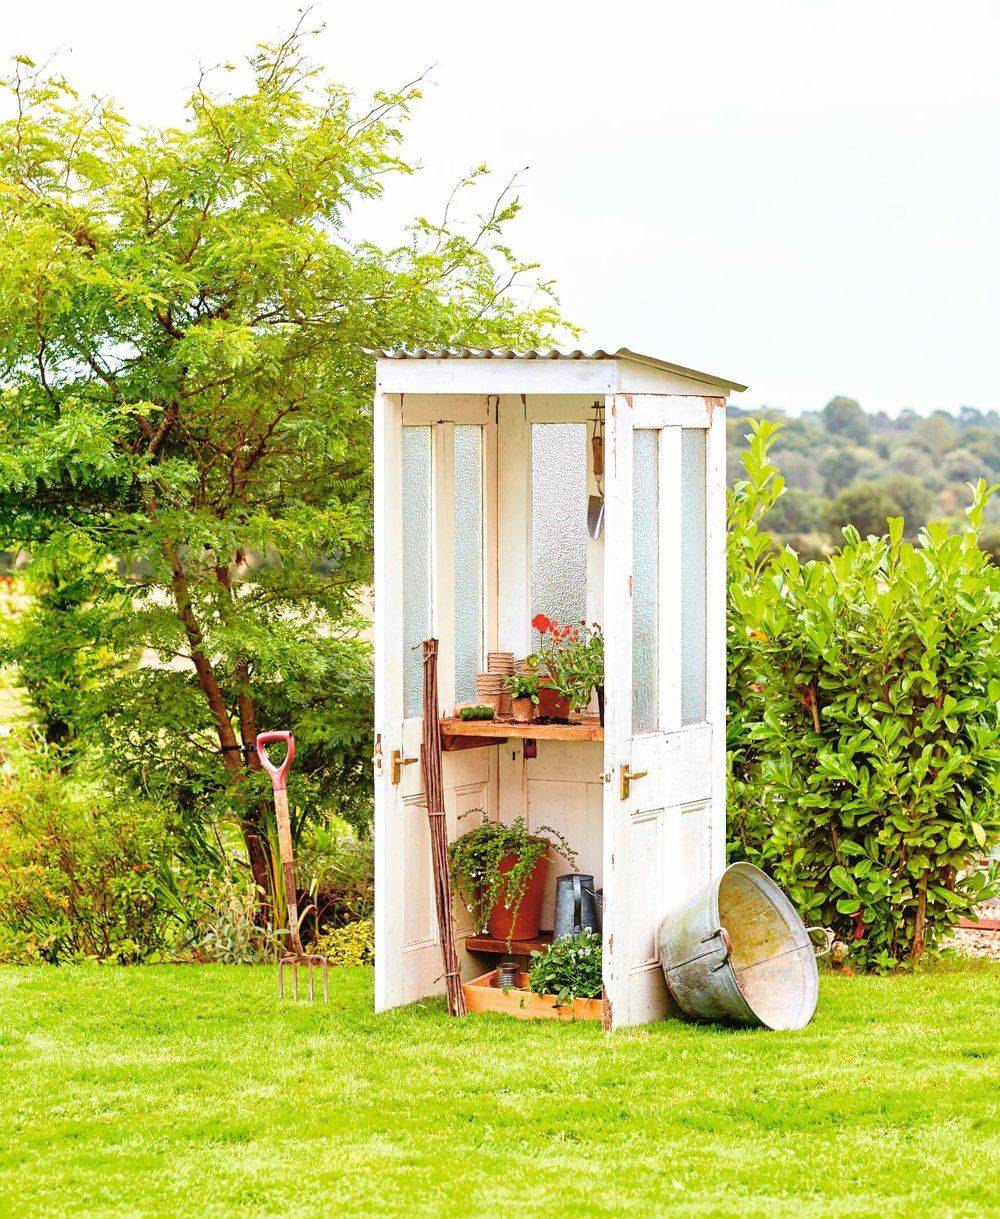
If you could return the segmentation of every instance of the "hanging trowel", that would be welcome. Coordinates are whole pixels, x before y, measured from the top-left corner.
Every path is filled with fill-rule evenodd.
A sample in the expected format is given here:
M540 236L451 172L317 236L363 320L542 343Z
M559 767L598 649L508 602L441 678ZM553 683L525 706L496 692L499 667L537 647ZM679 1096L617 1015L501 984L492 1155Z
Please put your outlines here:
M595 401L594 431L591 439L593 470L598 494L588 496L587 528L589 536L596 541L603 533L605 504L603 493L604 460L603 445L603 405Z

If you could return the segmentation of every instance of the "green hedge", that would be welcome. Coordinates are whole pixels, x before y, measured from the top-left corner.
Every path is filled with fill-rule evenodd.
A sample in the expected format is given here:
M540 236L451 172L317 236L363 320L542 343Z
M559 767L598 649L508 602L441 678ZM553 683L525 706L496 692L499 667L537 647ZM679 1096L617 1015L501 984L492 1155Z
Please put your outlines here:
M790 550L776 551L757 523L783 492L783 483L767 456L776 428L753 422L745 477L730 495L730 722L730 854L762 865L784 886L807 920L833 927L859 966L886 970L916 959L987 895L985 876L975 863L1000 840L998 709L1000 705L1000 572L978 545L984 509L993 488L978 484L963 532L930 523L913 545L903 540L903 520L890 519L886 536L862 538L848 527L843 546L828 558L802 564Z

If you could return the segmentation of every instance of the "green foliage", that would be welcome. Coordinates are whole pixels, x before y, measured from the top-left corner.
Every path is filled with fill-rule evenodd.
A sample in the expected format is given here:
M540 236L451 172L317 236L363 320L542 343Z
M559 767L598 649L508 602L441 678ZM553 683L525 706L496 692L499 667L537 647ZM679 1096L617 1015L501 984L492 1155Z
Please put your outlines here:
M466 721L485 720L492 720L494 717L494 707L483 705L473 705L467 707L461 708L459 712L459 718Z
M485 930L491 911L501 899L515 921L525 894L528 882L539 860L554 844L571 865L575 864L576 853L561 833L544 825L530 833L522 817L509 824L486 820L483 810L475 809L464 815L479 815L484 818L482 824L466 832L449 845L451 879L472 914L477 931ZM501 872L500 864L510 858L514 859L512 865Z
M298 843L296 861L300 883L308 890L315 910L315 922L322 928L335 927L372 917L374 912L374 848L371 836L358 837L345 825L329 821L311 826Z
M860 442L867 441L869 434L869 423L857 400L842 396L837 396L829 401L823 409L822 414L825 427L831 434L841 434Z
M11 752L0 786L0 939L7 960L59 962L88 958L121 963L143 962L165 951L172 943L183 914L170 867L175 843L164 815L146 801L117 797L96 781L77 775L68 778L55 756L41 749L37 756Z
M602 996L602 938L590 929L584 929L578 933L555 940L544 952L532 951L528 986L534 993L555 995L557 1006L564 1006L576 999L596 999Z
M988 483L1000 482L1000 414L963 407L957 416L942 411L925 418L904 410L896 419L883 413L865 414L853 399L835 398L821 411L804 411L791 416L771 407L764 412L771 421L783 425L773 450L790 489L766 519L765 526L779 544L790 544L802 558L817 557L839 543L843 526L853 523L862 535L884 533L889 516L903 516L910 539L932 518L949 520L953 527L961 527L970 484L984 477ZM728 463L731 482L741 478L741 456L748 430L746 412L731 406L727 411L729 444ZM1000 524L1000 498L987 507L986 533Z
M369 917L326 932L315 941L312 950L327 957L329 964L336 966L358 966L374 964L374 921Z
M842 549L826 561L802 563L789 551L775 553L756 523L773 500L779 477L767 454L776 430L763 422L753 426L746 464L748 478L733 489L730 505L730 713L729 740L732 852L764 867L785 887L807 921L831 925L861 966L886 969L915 959L988 894L984 877L974 862L1000 840L1000 650L1000 573L977 544L991 488L978 484L965 531L952 534L943 523L926 526L915 545L904 540L902 519L889 520L889 535L864 538L848 527Z
M247 879L221 878L212 875L200 885L195 895L197 913L195 927L195 953L200 960L229 965L252 965L274 960L280 941L274 933L258 924L259 898Z
M280 45L262 45L227 83L206 73L189 96L184 123L161 129L136 126L108 100L80 97L60 75L19 56L5 85L8 118L0 123L0 547L27 552L35 606L8 642L51 739L80 739L103 751L108 774L183 812L192 841L210 852L221 825L239 826L256 883L274 898L269 792L250 748L259 728L292 727L298 741L291 801L312 813L332 809L361 828L370 820L371 664L360 595L371 579L371 414L374 362L364 349L405 344L533 345L551 340L557 318L551 292L505 243L519 203L506 192L474 223L418 219L391 250L346 237L345 222L359 201L377 199L394 176L412 169L401 153L402 126L419 94L417 86L361 103L309 63L301 27ZM459 200L478 187L478 170L460 185Z
M898 517L913 523L913 536L917 531L917 526L925 522L933 504L933 497L929 489L918 480L905 474L895 474L882 481L857 482L840 492L829 506L827 523L832 534L837 535L844 526L851 526L862 536L884 534L889 518Z
M513 699L529 699L536 706L539 700L538 695L541 683L541 676L535 671L511 674L505 678L504 686Z

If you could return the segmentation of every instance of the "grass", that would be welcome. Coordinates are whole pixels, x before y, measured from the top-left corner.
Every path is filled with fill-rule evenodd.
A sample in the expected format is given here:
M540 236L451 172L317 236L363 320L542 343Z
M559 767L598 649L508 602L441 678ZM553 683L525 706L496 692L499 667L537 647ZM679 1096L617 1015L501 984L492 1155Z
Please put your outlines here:
M371 1011L371 973L363 968L332 971L330 1006L277 1002L273 969L213 967L0 969L0 1215L527 1215L826 1216L1000 1216L1000 967L983 964L891 979L825 976L817 1018L801 1033L779 1034L693 1026L671 1021L606 1037L595 1025L522 1024L501 1016L451 1021L436 1000L377 1017Z

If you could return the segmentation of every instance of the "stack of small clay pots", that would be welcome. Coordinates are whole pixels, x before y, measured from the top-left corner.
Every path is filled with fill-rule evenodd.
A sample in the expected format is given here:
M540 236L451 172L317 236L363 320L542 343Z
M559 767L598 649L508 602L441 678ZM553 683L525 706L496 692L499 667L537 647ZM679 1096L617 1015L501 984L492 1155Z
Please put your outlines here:
M505 678L514 673L514 654L509 652L488 653L488 673L477 675L476 682L477 698L481 704L493 706L495 717L499 719L508 719L511 713L511 701L509 692L505 688Z

